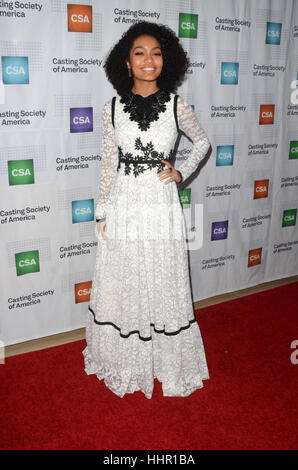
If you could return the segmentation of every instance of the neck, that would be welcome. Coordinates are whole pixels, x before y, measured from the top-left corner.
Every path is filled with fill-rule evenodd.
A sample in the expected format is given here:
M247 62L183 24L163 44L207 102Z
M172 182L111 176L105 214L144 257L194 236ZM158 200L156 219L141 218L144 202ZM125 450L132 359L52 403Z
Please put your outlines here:
M146 97L152 94L157 92L159 89L156 84L156 81L152 82L146 82L136 83L136 80L131 90L134 94L138 94L144 97Z

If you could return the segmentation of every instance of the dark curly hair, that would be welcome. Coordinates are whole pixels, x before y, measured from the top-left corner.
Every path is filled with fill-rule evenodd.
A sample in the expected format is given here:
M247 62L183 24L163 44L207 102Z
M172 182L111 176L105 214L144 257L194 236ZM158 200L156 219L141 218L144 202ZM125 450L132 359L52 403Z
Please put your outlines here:
M144 21L138 21L130 27L127 31L123 33L119 41L113 47L110 51L103 67L104 67L107 77L121 97L132 89L134 82L133 77L128 77L128 70L125 62L129 57L130 51L134 40L138 37L145 34L152 36L160 43L163 60L163 65L162 70L157 80L157 86L161 89L174 93L176 89L182 82L189 64L189 59L179 40L174 31L165 25Z

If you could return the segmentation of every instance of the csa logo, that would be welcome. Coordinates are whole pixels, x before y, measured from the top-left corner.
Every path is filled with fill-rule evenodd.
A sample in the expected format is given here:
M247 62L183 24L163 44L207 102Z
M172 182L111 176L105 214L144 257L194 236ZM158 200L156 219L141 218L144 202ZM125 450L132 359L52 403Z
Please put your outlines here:
M298 141L292 141L290 142L289 153L289 159L297 159L298 157Z
M17 185L30 184L34 184L34 172L33 159L26 160L12 160L8 161L8 167L9 185Z
M92 33L92 6L87 5L67 4L68 20L68 32L79 32Z
M16 56L1 56L2 70L2 78L3 84L29 84L29 74L28 61L28 57Z
M188 188L184 189L179 189L178 191L180 200L182 207L189 207L191 203L191 188Z
M88 200L84 200L72 201L72 223L76 223L93 221L94 219L94 199L86 199Z
M84 282L75 284L75 303L89 302L90 300L90 296L92 285L92 281L86 281L88 282Z
M263 104L265 105L260 105L260 109L259 122L260 125L269 124L273 124L274 122L274 116L275 106L274 104L270 105L267 105Z
M238 84L239 64L240 63L232 62L222 62L221 65L221 79L220 83L223 84L230 84L234 85Z
M297 209L296 207L296 209L286 210L283 213L282 227L294 226L296 225Z
M85 107L83 108L70 108L70 132L72 133L93 132L93 107Z
M197 38L198 22L198 15L196 14L184 13L179 13L179 37L192 38Z
M234 145L220 145L222 146L217 146L216 161L216 166L226 166L233 165L234 149Z
M267 22L266 40L266 44L274 44L278 45L280 44L281 34L282 23Z
M39 272L40 270L39 257L39 252L40 251L36 250L34 251L30 251L18 253L15 254L15 258L17 275L18 276L35 272Z
M258 249L253 249L249 251L248 256L248 267L254 266L260 264L261 264L261 260L262 248L256 248Z
M227 239L228 237L228 220L225 221L215 222L212 223L211 237L211 241L218 240Z
M264 198L268 197L268 191L269 183L269 179L265 179L267 180L258 180L254 182L254 199Z

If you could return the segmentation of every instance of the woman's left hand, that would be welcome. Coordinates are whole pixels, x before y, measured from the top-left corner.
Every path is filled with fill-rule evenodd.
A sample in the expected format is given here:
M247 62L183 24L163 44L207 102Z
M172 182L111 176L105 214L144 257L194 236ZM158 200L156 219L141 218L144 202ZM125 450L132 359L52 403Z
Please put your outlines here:
M167 161L166 160L162 160L162 162L166 164L168 168L156 174L159 176L160 176L160 180L162 180L166 178L168 178L167 181L164 182L164 184L167 184L171 182L171 181L175 181L179 183L181 181L181 177L179 172Z

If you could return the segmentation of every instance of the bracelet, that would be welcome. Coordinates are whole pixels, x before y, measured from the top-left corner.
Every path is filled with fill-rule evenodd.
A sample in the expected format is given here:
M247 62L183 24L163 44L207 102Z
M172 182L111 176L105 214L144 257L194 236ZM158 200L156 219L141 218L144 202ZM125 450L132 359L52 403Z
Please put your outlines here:
M96 218L96 222L100 222L106 219L106 217L101 218L99 219L100 218Z

